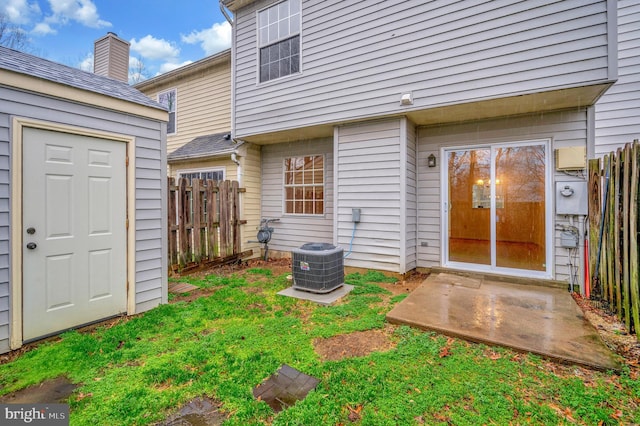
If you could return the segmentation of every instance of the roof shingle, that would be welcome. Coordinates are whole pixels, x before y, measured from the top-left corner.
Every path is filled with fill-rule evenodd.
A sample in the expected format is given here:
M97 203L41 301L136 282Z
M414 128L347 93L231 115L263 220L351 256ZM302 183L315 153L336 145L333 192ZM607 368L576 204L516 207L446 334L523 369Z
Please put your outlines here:
M220 155L229 154L235 151L242 143L236 143L231 140L230 136L230 132L221 133L199 136L174 151L167 156L168 161L175 161L215 156Z
M71 67L21 52L0 46L0 68L22 74L39 78L64 85L126 101L163 110L167 110L164 106L152 100L138 90L123 82Z

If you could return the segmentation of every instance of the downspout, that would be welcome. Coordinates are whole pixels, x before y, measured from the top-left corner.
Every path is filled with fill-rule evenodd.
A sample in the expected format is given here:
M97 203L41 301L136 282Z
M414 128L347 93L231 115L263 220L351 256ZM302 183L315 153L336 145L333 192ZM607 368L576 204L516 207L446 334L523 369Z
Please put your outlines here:
M237 150L231 153L231 161L235 163L237 166L237 178L236 178L240 187L242 186L242 169L240 161L238 158L238 155Z
M228 13L226 8L224 5L222 0L219 0L219 6L222 13L231 26L233 26L233 20Z
M230 77L231 99L231 109L230 113L231 125L231 135L232 141L235 136L235 90L234 86L235 66L235 40L236 36L234 28L234 21L228 10L224 5L223 0L219 0L219 5L221 12L225 18L232 28L231 58L230 61Z

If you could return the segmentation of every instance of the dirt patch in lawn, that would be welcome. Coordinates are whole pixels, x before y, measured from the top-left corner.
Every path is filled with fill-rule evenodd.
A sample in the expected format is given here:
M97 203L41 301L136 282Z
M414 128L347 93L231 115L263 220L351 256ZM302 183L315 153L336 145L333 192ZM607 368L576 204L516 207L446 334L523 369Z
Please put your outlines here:
M0 397L0 403L7 404L25 404L48 403L65 403L78 385L72 383L65 377L58 377L43 382L4 396Z
M382 330L377 329L357 332L325 338L315 339L313 343L316 351L321 357L324 360L334 361L352 357L360 357L368 355L373 352L385 352L395 347L395 343L390 338L396 328L394 325L388 325Z
M203 398L197 398L184 405L177 413L171 416L166 420L155 425L170 426L212 426L221 425L228 417L219 411L221 403L210 398L205 397Z

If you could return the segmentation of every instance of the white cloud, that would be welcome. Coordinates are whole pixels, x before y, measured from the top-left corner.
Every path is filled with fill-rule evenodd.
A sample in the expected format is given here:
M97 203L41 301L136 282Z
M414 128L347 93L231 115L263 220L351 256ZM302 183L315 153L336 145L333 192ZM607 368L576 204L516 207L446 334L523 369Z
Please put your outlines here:
M26 0L0 0L0 10L7 18L9 22L20 25L28 24L31 20L39 17L41 13L38 3L34 2L30 3Z
M163 39L157 39L150 35L148 35L139 40L134 39L130 40L131 50L137 53L144 58L155 60L162 59L170 61L178 57L180 50L169 42Z
M112 23L100 19L97 9L92 0L48 0L54 15L47 18L47 22L65 23L70 20L78 22L87 27L96 28L111 27Z
M80 62L79 67L80 69L84 71L93 72L94 70L94 54L92 53L88 53L86 57Z
M44 22L37 23L31 32L37 35L41 35L56 34L57 32L56 30L51 27L48 23Z
M193 63L193 61L188 60L181 63L177 63L169 62L165 63L160 66L160 70L157 75L162 74L168 72L183 66Z
M225 21L221 23L214 23L211 28L206 29L199 31L193 31L188 35L182 35L181 39L184 43L193 44L200 43L201 47L208 56L223 50L231 46L231 35L232 31L229 23Z

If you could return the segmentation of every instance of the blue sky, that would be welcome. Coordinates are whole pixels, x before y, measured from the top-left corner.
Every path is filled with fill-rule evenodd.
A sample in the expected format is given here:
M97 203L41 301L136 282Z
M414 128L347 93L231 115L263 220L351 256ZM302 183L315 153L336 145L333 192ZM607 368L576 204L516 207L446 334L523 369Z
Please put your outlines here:
M92 71L93 43L110 31L131 43L130 64L134 65L137 60L141 60L144 67L143 74L148 78L200 59L230 47L231 29L220 11L217 0L0 0L0 12L13 24L25 31L29 39L29 53L71 66Z

